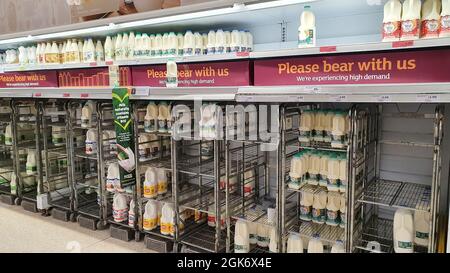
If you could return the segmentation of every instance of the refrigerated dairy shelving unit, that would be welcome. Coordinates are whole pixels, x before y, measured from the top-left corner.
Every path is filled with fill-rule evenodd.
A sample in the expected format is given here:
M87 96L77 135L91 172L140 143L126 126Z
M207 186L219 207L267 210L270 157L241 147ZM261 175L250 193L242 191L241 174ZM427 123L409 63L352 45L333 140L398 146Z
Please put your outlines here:
M12 118L11 99L1 99L0 127L2 133L0 146L1 155L0 180L0 200L6 204L13 205L16 198L16 194L14 191L15 186L13 184L13 189L11 189L11 177L15 170L13 158L12 133L12 129L13 128L9 127L8 131L10 131L8 136L6 136L7 127L12 125Z

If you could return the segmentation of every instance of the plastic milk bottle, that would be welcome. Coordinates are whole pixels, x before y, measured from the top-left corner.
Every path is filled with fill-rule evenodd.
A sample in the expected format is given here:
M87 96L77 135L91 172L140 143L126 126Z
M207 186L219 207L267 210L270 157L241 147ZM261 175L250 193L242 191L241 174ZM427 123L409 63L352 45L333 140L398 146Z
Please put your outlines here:
M418 39L420 35L421 11L421 0L405 0L403 4L402 13L402 23L401 40L411 40Z
M388 42L397 41L400 39L401 31L401 25L402 5L399 0L389 0L384 7L384 14L382 34L382 42Z

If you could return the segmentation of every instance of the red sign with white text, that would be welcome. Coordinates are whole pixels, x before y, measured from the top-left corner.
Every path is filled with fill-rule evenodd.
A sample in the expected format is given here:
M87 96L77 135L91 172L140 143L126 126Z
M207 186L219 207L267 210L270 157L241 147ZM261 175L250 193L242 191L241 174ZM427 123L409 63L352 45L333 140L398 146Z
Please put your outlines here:
M357 84L390 84L450 82L450 49L437 49L433 50L423 50L396 52L353 54L327 56L283 58L266 60L255 60L254 65L254 85L259 86L299 85Z
M178 87L193 87L216 86L245 86L250 85L250 61L235 61L233 62L195 63L183 64L178 64ZM133 85L138 86L165 87L166 75L166 65L153 65L149 66L142 66L132 67Z
M29 88L38 87L58 87L57 75L56 71L31 71L29 72L12 72L0 73L0 88L24 88L31 87Z
M58 72L58 79L60 87L101 87L110 85L109 74L108 68L89 68L85 69L77 69L63 70ZM119 71L120 75L120 86L127 86L131 85L131 71L129 67L120 67Z

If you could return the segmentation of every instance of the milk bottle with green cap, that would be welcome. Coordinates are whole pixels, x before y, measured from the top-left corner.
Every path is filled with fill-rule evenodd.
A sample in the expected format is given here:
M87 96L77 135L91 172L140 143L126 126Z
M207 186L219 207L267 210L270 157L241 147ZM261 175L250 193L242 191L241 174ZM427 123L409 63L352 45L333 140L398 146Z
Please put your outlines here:
M414 215L414 226L415 230L414 232L415 236L414 240L415 244L422 246L427 247L430 239L430 226L431 216L430 212L427 211L415 210Z
M332 127L333 122L334 112L333 110L325 110L324 125L324 142L327 143L331 143L332 139L332 131L333 125Z
M316 35L315 16L313 12L311 11L311 7L309 6L305 6L300 19L300 26L298 30L298 46L299 48L310 47L314 47L316 44Z
M336 153L331 153L328 159L328 177L327 187L328 191L339 191L340 163L338 157Z
M104 48L105 57L105 61L113 61L114 59L114 49L111 37L109 36L107 36L105 41Z
M183 56L184 52L184 35L181 33L177 33L178 48L177 53L178 56Z
M216 34L214 30L210 30L208 34L207 45L207 54L215 54L216 52Z
M177 35L174 32L170 32L168 35L168 55L172 56L176 56L178 53L178 39Z
M222 29L218 29L216 33L215 54L221 54L225 53L226 39L224 32Z
M136 38L134 32L130 32L128 41L127 50L126 59L133 59L134 57L135 39Z
M248 222L249 236L249 243L255 245L253 244L257 244L257 232L258 224L254 222Z
M145 34L142 34L142 39L141 37L142 42L141 53L141 58L147 58L151 57L151 44L152 46L151 40L147 33L143 33Z
M157 51L156 36L153 34L151 34L150 37L150 49L151 47L150 55L151 57L155 57L157 55Z
M339 213L341 199L341 195L337 192L330 192L332 191L328 192L327 201L327 213L326 224L332 226L338 226L340 222Z
M163 44L163 36L161 34L157 34L155 37L155 47L152 46L152 48L155 48L155 54L154 56L158 57L163 56L164 45Z
M342 192L346 192L347 184L348 186L347 169L347 158L346 154L341 154L339 158L339 191Z
M311 152L310 163L309 173L310 177L308 183L308 184L315 185L319 185L319 178L320 164L321 162L319 152L315 151L313 151Z
M313 128L313 114L311 110L304 110L301 114L300 118L299 129L299 141L302 143L309 144L311 139L311 135Z
M328 181L328 160L329 154L325 152L321 152L320 155L320 167L319 172L320 176L319 185L323 187L327 187Z
M343 148L345 143L346 133L346 113L342 111L336 111L333 120L332 140L331 145L334 148Z
M32 175L37 173L36 155L36 151L34 150L29 149L28 152L26 166L26 174L28 175Z
M339 207L340 215L340 222L339 226L342 228L345 228L347 221L346 210L347 212L346 205L346 199L347 201L346 195L345 193L341 193L340 196L340 209Z
M169 35L168 33L164 33L162 36L162 54L163 56L167 56L169 53Z
M167 127L167 119L169 115L169 107L166 102L162 102L159 104L159 108L158 110L159 114L158 119L158 131L161 132L167 132L168 128Z
M258 223L257 230L257 244L260 248L261 247L265 248L269 246L270 238L270 227L264 224Z
M230 45L231 49L231 52L238 52L240 51L241 41L241 36L239 31L237 30L233 30L231 33L231 41Z
M312 219L312 207L314 200L314 194L312 190L309 188L305 187L300 190L300 219L306 221L311 221Z
M225 38L225 52L227 53L231 52L231 33L230 31L226 31L224 32Z
M178 85L178 75L177 64L174 59L169 59L167 62L166 67L167 65L166 87L170 88L177 87Z
M159 109L155 103L154 102L150 102L147 106L146 113L146 115L144 119L144 128L145 132L151 133L157 131L157 121L159 114Z
M270 229L269 246L269 251L272 253L278 253L278 240L277 231L275 227L273 225Z
M133 55L135 59L141 59L143 56L143 41L141 33L137 32L135 38L134 46Z
M290 182L288 183L288 187L294 189L299 189L301 184L302 177L302 173L301 158L302 154L301 152L295 155L294 155L291 161L291 170L289 174L290 178Z
M406 209L397 209L394 216L393 229L394 251L397 253L414 253L414 223L413 216L412 212Z
M195 54L196 52L196 48L197 48L196 44L197 36L198 38L199 36L201 41L201 36L197 31L194 36L191 30L187 30L184 36L184 40L183 51L184 56L191 56ZM199 49L201 48L200 46Z

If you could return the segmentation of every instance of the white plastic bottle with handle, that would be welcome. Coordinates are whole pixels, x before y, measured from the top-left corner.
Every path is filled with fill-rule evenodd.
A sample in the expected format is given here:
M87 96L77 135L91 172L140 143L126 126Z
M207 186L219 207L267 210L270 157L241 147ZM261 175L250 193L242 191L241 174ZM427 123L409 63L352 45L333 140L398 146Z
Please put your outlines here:
M450 0L442 0L442 9L440 21L440 30L439 37L443 38L444 37L450 37Z
M400 39L401 31L401 23L402 5L399 0L389 0L384 6L384 15L382 33L382 42L388 42L397 41Z
M311 11L311 7L309 6L305 6L300 19L300 26L298 30L298 48L312 47L316 46L316 35L315 17L314 13Z

